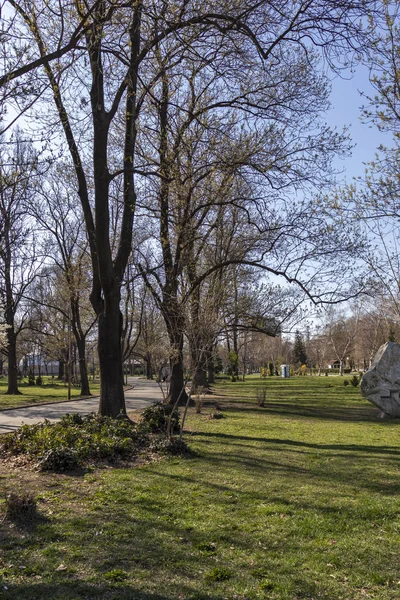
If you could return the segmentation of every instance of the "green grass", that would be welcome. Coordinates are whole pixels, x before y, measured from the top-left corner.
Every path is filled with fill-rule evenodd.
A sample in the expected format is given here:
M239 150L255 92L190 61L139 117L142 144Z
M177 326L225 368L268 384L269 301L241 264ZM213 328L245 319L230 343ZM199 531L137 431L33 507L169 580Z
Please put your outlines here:
M20 395L7 395L7 378L0 378L0 410L11 408L17 408L23 406L48 403L57 402L67 400L67 385L49 377L43 377L44 385L40 386L29 386L26 378L19 385ZM80 386L72 386L71 391L71 399L80 397ZM94 395L99 393L99 386L98 382L90 382L91 393Z
M2 526L0 569L0 598L72 600L80 599L125 600L254 600L258 599L283 600L317 599L330 600L397 600L400 596L400 476L399 421L377 421L375 409L361 398L358 389L343 386L341 377L299 378L286 379L268 378L267 407L256 406L255 388L261 381L253 377L243 384L223 380L215 390L225 419L217 420L207 418L215 404L203 407L202 415L189 414L187 439L196 454L193 458L164 460L136 468L103 468L73 476L41 474L12 470L5 464L0 472L3 490L35 491L40 518L23 528L5 520Z

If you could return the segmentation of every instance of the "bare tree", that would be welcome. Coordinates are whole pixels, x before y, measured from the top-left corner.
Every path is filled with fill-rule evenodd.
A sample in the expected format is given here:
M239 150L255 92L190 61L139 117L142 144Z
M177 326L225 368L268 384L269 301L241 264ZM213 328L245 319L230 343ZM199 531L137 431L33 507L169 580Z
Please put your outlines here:
M58 297L64 296L67 304L59 307L60 312L64 313L70 324L78 352L81 389L81 395L90 396L90 390L86 360L86 338L96 322L96 317L89 304L89 295L88 290L90 285L91 267L86 238L82 222L82 216L80 207L76 202L76 197L70 195L74 183L68 180L68 167L60 165L49 173L47 179L42 181L36 195L36 201L29 203L29 212L35 219L38 230L43 234L43 252L47 259L48 265L54 265L54 273L58 288L63 288L62 292ZM57 305L53 300L53 306Z
M5 350L8 361L8 394L19 394L18 384L17 337L27 323L28 315L24 312L23 303L24 297L37 274L40 264L35 245L35 241L32 230L32 224L26 214L27 199L34 193L33 180L37 172L37 156L29 143L24 140L22 132L18 130L15 135L8 140L2 139L0 174L0 295L4 308L4 320L7 325L7 343Z
M356 306L352 318L347 318L342 314L336 313L331 308L328 313L328 320L326 328L326 333L331 348L335 357L339 362L339 375L343 375L345 365L348 359L354 351L357 336L359 329L360 307Z
M135 179L137 172L136 142L146 126L142 122L144 99L152 96L155 82L165 83L165 68L156 72L151 68L161 47L168 51L169 39L182 49L189 49L193 57L206 54L210 46L225 44L234 48L244 67L237 69L233 63L227 65L225 89L237 89L231 77L232 67L243 74L250 69L259 71L250 87L261 95L269 88L286 97L287 82L282 72L295 72L299 83L316 77L312 87L316 93L308 97L308 106L326 96L311 65L316 61L311 45L320 48L330 65L358 50L365 39L357 18L374 10L379 3L365 0L353 0L344 4L342 0L286 2L278 5L269 1L240 2L228 0L216 7L214 2L194 3L186 0L153 4L144 2L125 3L101 0L90 5L38 0L30 3L6 0L10 11L9 23L16 23L27 46L22 53L24 65L6 65L3 83L23 78L39 66L44 70L36 72L34 89L27 89L27 97L45 102L52 98L56 115L47 107L40 114L51 121L51 131L57 122L62 130L75 172L79 197L82 205L92 263L92 284L91 301L99 321L98 349L101 375L100 413L115 416L125 413L123 386L121 341L122 321L120 309L121 287L132 244L132 227L136 206L138 188ZM320 131L317 137L304 136L298 129L292 137L302 149L297 160L295 152L287 153L283 134L288 125L283 104L279 104L274 128L271 124L269 139L276 142L264 155L263 160L273 157L284 185L298 181L317 180L326 160L326 154L315 157L320 147L338 149L329 131ZM110 189L117 180L122 181L118 227L112 224ZM240 93L237 106L258 116L263 107L253 102L252 93ZM306 99L297 87L287 90L295 105L293 114L307 106ZM163 198L168 181L165 171L165 148L162 143L160 152ZM123 139L118 155L110 157L110 141L118 135ZM175 301L173 282L165 291L166 306ZM169 311L169 321L180 325L181 315L172 307ZM282 268L275 269L289 279L296 279L296 272ZM158 113L162 119L165 105L161 96ZM122 135L116 128L117 121L124 123ZM304 262L304 257L296 263L297 273ZM92 158L92 168L87 166L86 155ZM10 45L6 35L5 57ZM310 115L309 124L314 126L314 118ZM179 350L179 339L174 342Z

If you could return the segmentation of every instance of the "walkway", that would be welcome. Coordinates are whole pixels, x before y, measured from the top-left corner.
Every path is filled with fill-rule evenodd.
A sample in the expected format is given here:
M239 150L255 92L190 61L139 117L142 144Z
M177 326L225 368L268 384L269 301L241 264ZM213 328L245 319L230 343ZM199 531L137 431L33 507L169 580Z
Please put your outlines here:
M45 404L14 409L7 409L0 412L0 434L10 432L18 428L22 423L30 425L47 419L51 421L59 420L64 415L74 413L87 414L98 410L99 397L95 396L87 399L77 399L65 402L61 402L50 404ZM128 379L128 384L133 387L125 391L125 398L127 411L140 410L145 408L155 402L162 399L162 393L159 386L156 382L133 377Z

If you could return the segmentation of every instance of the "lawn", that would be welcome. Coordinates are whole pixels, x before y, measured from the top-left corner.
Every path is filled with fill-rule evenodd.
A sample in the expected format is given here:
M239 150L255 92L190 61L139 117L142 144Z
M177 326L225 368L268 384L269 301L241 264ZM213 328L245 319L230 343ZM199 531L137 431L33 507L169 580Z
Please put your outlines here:
M1 525L0 598L14 599L191 600L297 600L304 599L345 600L397 600L400 596L400 522L399 421L376 421L376 410L361 398L358 389L343 385L343 377L298 377L287 380L273 377L267 379L267 402L264 408L257 406L254 392L260 380L254 377L241 384L222 380L215 388L215 397L225 418L209 419L215 401L209 398L200 415L190 412L186 436L195 456L160 460L134 468L104 466L73 475L51 475L2 466L0 482L4 493L11 490L32 490L37 495L39 516L24 527L5 521Z
M20 395L7 395L7 378L0 378L0 410L11 408L17 408L23 406L48 403L57 402L67 400L67 384L61 381L47 377L43 377L43 386L29 385L27 379L22 380L19 384ZM71 391L71 399L80 397L80 386L72 386ZM98 382L90 382L91 390L92 394L99 394L99 386Z

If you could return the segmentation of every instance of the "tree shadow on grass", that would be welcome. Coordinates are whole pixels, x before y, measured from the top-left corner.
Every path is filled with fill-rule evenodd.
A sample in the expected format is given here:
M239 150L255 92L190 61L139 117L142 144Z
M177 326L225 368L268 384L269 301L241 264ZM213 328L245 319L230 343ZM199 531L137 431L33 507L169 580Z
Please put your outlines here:
M207 559L202 558L202 548L208 548L210 541L209 532L179 526L164 513L162 504L156 511L152 510L142 518L132 517L128 507L123 506L101 514L89 512L80 519L71 519L72 526L76 525L83 542L81 559L81 565L67 556L57 554L57 547L53 546L55 555L49 553L48 544L67 544L70 534L62 535L59 523L53 522L43 529L36 538L45 549L44 559L37 559L37 540L34 545L32 557L25 552L9 566L12 572L7 573L7 568L0 570L0 599L27 600L135 600L175 600L179 597L188 600L221 600L225 597L214 591L206 593L201 591L205 586L204 575L199 567L199 561L203 560L203 568L212 568L213 558L207 566ZM3 543L4 551L27 549L27 540L17 536L12 529ZM109 583L113 573L129 580L118 583ZM96 545L96 533L101 527L102 542ZM152 591L155 582L159 582L159 592ZM229 543L239 543L239 538L233 540L229 539ZM56 567L65 562L65 570ZM82 574L81 566L91 574ZM20 581L15 583L15 574ZM168 590L163 594L163 585ZM137 585L135 579L139 580L141 585ZM151 591L144 591L147 585ZM22 561L24 566L18 567Z
M303 400L296 404L289 401L285 402L267 402L265 407L259 407L251 402L241 401L231 403L229 400L221 400L222 411L230 411L231 409L238 412L249 411L262 415L275 414L284 417L296 417L317 418L323 420L329 420L359 422L376 422L384 424L388 423L393 424L400 424L400 419L378 419L379 410L372 406L362 406L350 407L345 405L334 407L321 406L321 403L316 400L315 407Z
M331 444L315 443L288 439L235 435L226 433L206 431L208 432L198 432L192 433L193 438L207 438L212 437L217 438L238 446L248 447L248 442L262 443L267 445L278 446L291 446L299 448L312 449L323 451L328 450L333 450L341 452L355 452L360 458L360 451L367 454L384 455L391 455L400 458L400 446L381 446L358 444Z
M51 583L45 584L41 583L29 584L7 585L2 583L0 578L0 600L92 600L90 599L102 600L175 600L176 596L169 594L158 593L154 594L145 592L135 589L135 586L123 585L117 585L113 586L104 584L92 585L74 581L58 583ZM190 591L186 590L185 599L190 600L223 600L222 596L218 595L200 594L196 592L191 595Z
M193 435L207 454L207 461L217 469L224 465L229 468L245 469L248 474L252 473L256 477L264 477L269 473L279 474L286 479L295 477L306 483L319 479L323 485L331 483L354 486L387 496L394 496L400 493L400 448L395 446L356 444L344 444L334 443L328 444L277 438L243 436L217 432L199 433ZM229 452L222 450L209 454L208 449L210 437L232 448ZM254 455L255 443L259 449Z

